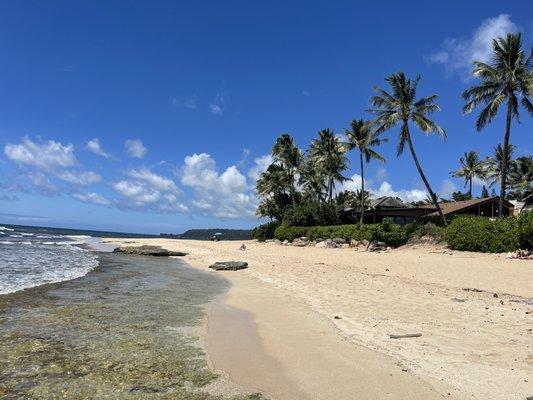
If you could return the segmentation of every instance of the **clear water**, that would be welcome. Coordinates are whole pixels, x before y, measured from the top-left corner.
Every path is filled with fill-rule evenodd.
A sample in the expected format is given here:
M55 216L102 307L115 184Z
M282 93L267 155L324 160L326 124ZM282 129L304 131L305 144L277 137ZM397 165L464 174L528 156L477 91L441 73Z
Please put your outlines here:
M0 226L0 294L5 294L44 284L69 280L83 276L93 269L98 265L97 254L88 250L87 245L91 243L92 238L87 235L71 235L61 234L52 228L44 228Z

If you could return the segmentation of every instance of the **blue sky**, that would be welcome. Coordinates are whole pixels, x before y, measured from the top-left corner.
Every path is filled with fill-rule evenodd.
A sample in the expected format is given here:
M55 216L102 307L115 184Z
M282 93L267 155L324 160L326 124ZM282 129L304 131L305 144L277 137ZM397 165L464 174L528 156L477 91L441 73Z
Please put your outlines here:
M373 85L384 86L384 77L399 70L422 76L418 95L438 94L442 111L433 117L448 131L447 142L415 132L415 144L423 166L436 192L446 196L463 184L449 175L464 150L478 150L484 158L503 137L503 120L499 118L481 133L475 132L474 115L462 116L460 92L474 82L468 73L471 60L488 56L487 45L493 35L520 29L530 47L533 36L533 4L522 2L485 1L411 2L374 3L334 2L266 2L230 1L167 2L27 1L0 4L0 90L0 222L154 233L179 232L192 227L250 227L258 223L253 214L257 200L253 191L253 180L269 161L267 155L277 135L287 131L305 148L319 129L331 128L340 133L352 118L370 118L366 112ZM391 141L381 149L388 163L369 165L367 179L375 195L394 194L410 200L426 196L409 154L395 158L396 131L387 134ZM517 154L531 154L532 119L523 113L522 123L513 127L511 140L517 147ZM357 164L347 173L355 179L345 187L357 187Z

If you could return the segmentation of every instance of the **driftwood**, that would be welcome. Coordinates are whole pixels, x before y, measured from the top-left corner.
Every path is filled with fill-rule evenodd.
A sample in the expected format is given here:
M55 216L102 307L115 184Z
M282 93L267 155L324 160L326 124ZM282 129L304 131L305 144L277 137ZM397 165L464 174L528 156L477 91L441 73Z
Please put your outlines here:
M413 333L411 334L402 334L398 335L394 334L389 334L389 337L392 339L412 338L420 337L423 335L420 333Z

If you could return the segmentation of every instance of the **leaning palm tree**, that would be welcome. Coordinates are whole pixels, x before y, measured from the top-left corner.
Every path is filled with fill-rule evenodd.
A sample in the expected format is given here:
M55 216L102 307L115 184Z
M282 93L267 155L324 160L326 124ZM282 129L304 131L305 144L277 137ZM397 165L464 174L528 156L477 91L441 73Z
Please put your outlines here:
M472 186L474 178L478 178L483 179L485 170L484 171L483 162L479 158L479 153L475 151L468 151L470 152L465 152L463 156L459 159L461 167L457 170L452 172L451 175L454 177L459 177L464 178L465 182L465 187L469 184L469 195L472 199Z
M289 134L285 133L278 137L272 149L272 154L274 161L280 164L284 168L288 178L286 179L291 197L292 204L294 205L296 196L295 177L297 171L300 165L302 158L301 150L295 145L294 140Z
M533 46L528 57L522 48L521 34L516 34L509 34L504 38L494 39L492 45L493 49L492 60L491 64L475 61L473 71L474 75L480 78L481 83L464 91L462 96L466 102L463 108L465 113L469 113L479 106L483 107L476 121L477 130L480 131L493 120L502 104L506 103L506 118L505 131L502 149L506 152L510 141L511 124L514 117L519 123L519 102L533 116L533 105L530 98L533 94ZM503 153L503 159L500 187L499 215L503 217L503 202L506 190L507 162L508 157Z
M288 204L287 199L289 197L286 192L288 185L286 172L284 168L276 163L271 163L266 171L261 174L256 183L256 189L261 201L262 206L258 208L257 214L262 217L268 216L280 220Z
M372 131L369 122L362 119L355 119L350 122L350 129L345 129L345 133L348 139L350 149L355 149L356 147L359 151L361 186L360 194L362 197L365 192L364 187L364 162L368 163L373 159L383 162L385 162L385 158L371 148L379 146L388 140L380 138L378 134ZM360 206L360 223L363 223L365 203L363 198L361 197L359 202Z
M348 149L346 145L336 136L332 130L328 129L324 129L319 132L319 138L312 141L310 151L311 158L318 168L319 172L326 178L327 184L327 198L330 205L332 205L333 199L333 194L336 181L343 182L349 179L341 174L348 169L349 161L346 155Z
M396 155L400 156L403 152L405 144L407 143L414 163L432 201L444 223L447 224L446 219L439 205L437 197L431 188L430 184L423 171L415 151L410 131L409 123L413 123L423 132L427 134L437 133L441 138L446 139L446 132L436 123L429 119L429 115L441 109L435 102L437 95L416 99L416 92L420 76L413 80L407 78L402 71L385 78L392 88L390 93L376 86L375 90L378 94L371 98L371 103L374 108L369 111L377 115L373 121L377 135L400 124L400 132Z
M512 158L516 146L509 144L506 151L504 151L502 145L498 144L494 149L494 156L487 157L483 162L484 172L486 178L489 183L489 187L493 187L497 183L502 181L502 177L505 172L505 176L504 178L506 188L510 181L511 183L511 178L515 173L516 165ZM505 163L505 169L503 168Z

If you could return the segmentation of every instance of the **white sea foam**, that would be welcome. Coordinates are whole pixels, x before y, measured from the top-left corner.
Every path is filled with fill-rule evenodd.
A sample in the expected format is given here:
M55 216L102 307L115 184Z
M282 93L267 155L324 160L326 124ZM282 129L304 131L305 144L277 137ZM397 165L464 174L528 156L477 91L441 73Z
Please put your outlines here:
M0 231L14 231L14 229L5 227L6 226L0 226Z

